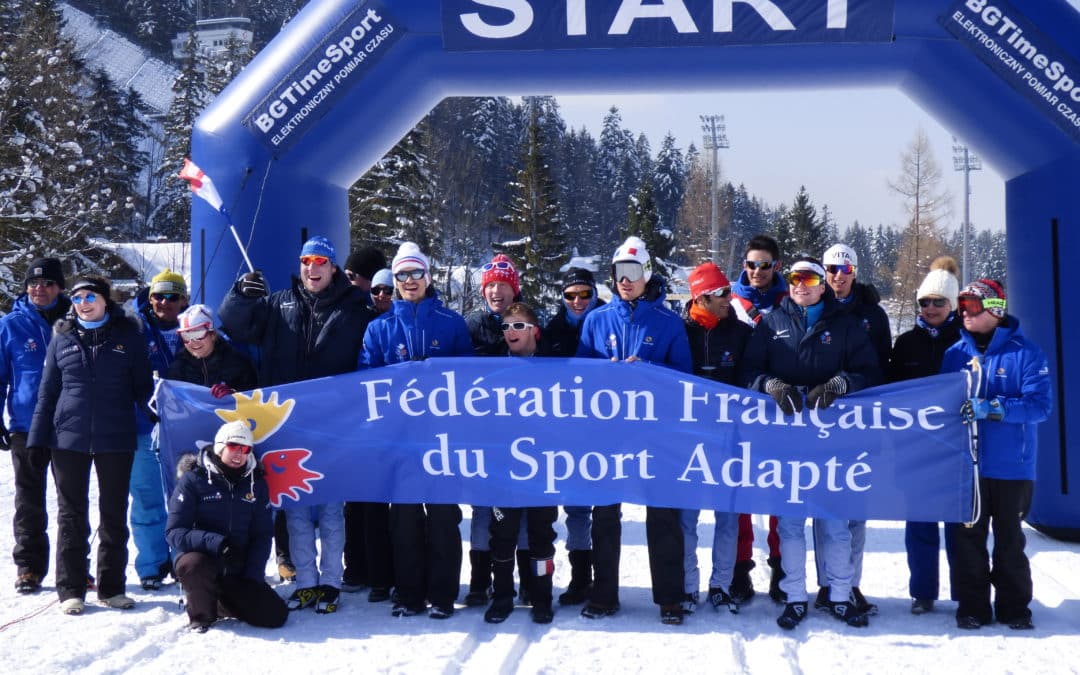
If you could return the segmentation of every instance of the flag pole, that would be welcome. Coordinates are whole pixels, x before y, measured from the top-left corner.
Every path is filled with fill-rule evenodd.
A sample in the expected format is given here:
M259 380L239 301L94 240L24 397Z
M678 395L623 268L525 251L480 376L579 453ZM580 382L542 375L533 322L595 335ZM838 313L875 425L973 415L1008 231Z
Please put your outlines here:
M232 223L230 219L226 213L229 224L229 228L237 245L248 268L249 272L255 272L253 265L235 227Z
M202 170L189 159L185 157L183 166L178 177L189 183L189 187L194 194L207 202L215 209L225 216L230 230L250 273L255 271L246 249L217 190L212 181Z

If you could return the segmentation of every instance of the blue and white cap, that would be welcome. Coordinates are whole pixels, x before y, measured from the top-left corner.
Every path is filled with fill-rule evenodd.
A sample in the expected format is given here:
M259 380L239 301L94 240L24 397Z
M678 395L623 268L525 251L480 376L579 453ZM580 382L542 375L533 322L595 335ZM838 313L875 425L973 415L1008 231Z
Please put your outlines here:
M323 236L318 235L310 238L303 246L300 255L301 257L307 255L322 256L327 257L332 265L336 265L336 251L334 246L329 239Z

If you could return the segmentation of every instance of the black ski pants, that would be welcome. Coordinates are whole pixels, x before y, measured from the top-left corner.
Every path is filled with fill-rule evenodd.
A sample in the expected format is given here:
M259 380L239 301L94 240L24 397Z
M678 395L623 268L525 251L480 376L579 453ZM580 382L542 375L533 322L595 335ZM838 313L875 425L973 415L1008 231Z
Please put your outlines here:
M558 508L554 506L519 508L500 507L493 514L490 526L490 549L493 560L498 561L514 560L517 546L521 520L525 517L529 552L533 560L546 560L554 558L556 533L553 526L558 514Z
M27 433L23 432L11 432L11 453L14 472L15 493L14 498L14 536L13 559L17 569L17 574L32 573L42 578L47 574L49 567L48 515L46 505L47 478L52 452L47 448L26 448Z
M659 605L678 604L684 598L683 540L679 508L646 507L646 531L653 599ZM610 608L618 606L618 590L621 541L621 504L593 507L592 545L593 551L594 581L589 596L590 604Z
M389 505L385 503L365 502L346 502L344 508L346 534L344 551L345 577L351 581L360 581L372 587L391 588L393 584L393 563L389 524Z
M394 576L400 603L415 608L424 604L425 599L438 606L449 607L453 605L458 595L462 562L462 540L459 526L462 520L462 512L457 504L391 504L390 509L390 523Z
M175 571L185 593L187 613L191 622L210 624L219 618L219 601L226 616L230 616L257 627L276 628L285 624L288 614L286 603L281 598L265 581L251 579L241 576L220 576L220 557L201 552L189 552L181 555L176 561Z

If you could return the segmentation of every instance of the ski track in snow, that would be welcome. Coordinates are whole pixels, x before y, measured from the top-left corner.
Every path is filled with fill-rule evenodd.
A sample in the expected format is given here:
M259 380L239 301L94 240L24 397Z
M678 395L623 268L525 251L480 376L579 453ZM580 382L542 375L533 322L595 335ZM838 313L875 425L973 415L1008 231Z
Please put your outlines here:
M207 672L224 673L278 672L481 673L776 673L807 674L847 672L886 673L1080 673L1080 544L1060 542L1028 529L1028 548L1035 584L1034 631L1017 633L997 625L970 632L956 630L945 559L941 553L942 598L933 613L919 617L910 615L902 523L873 521L869 524L863 590L881 609L867 629L852 629L814 609L795 631L783 631L774 623L782 608L767 597L769 569L765 563L763 518L755 518L757 567L751 572L757 594L737 615L715 610L704 601L680 628L662 625L650 591L642 507L625 505L619 615L598 620L580 618L581 606L555 607L555 621L548 625L533 624L527 607L518 606L504 624L490 625L483 621L483 608L459 607L452 619L437 621L425 616L392 618L389 603L367 603L365 593L343 594L338 614L321 616L310 611L294 612L283 630L270 631L224 620L204 635L188 633L178 587L172 583L156 593L142 591L129 567L127 593L138 602L132 611L111 610L98 605L92 591L83 617L66 617L59 612L51 573L45 580L46 591L36 596L18 596L11 587L16 571L11 561L12 472L9 460L0 458L0 546L3 550L0 579L0 625L11 624L0 631L0 674L76 673L82 674ZM704 583L710 572L711 513L704 512L699 525L701 575ZM569 581L560 523L555 580L556 597ZM814 583L813 553L808 556L809 582ZM467 588L468 564L462 569L462 593ZM50 513L55 521L55 503L50 485ZM293 590L288 584L277 587L284 596Z

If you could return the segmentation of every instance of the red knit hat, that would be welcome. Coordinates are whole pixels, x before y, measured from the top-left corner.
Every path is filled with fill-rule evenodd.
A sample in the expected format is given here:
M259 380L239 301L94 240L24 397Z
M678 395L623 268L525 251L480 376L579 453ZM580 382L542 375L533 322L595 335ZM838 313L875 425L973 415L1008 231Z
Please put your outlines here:
M513 263L509 257L501 253L494 256L491 262L486 264L482 267L481 290L487 287L490 282L503 282L508 284L512 289L515 297L520 294L520 287L519 276Z
M704 295L710 295L730 286L731 284L721 269L712 262L706 262L695 268L690 274L688 279L691 295L694 300Z

